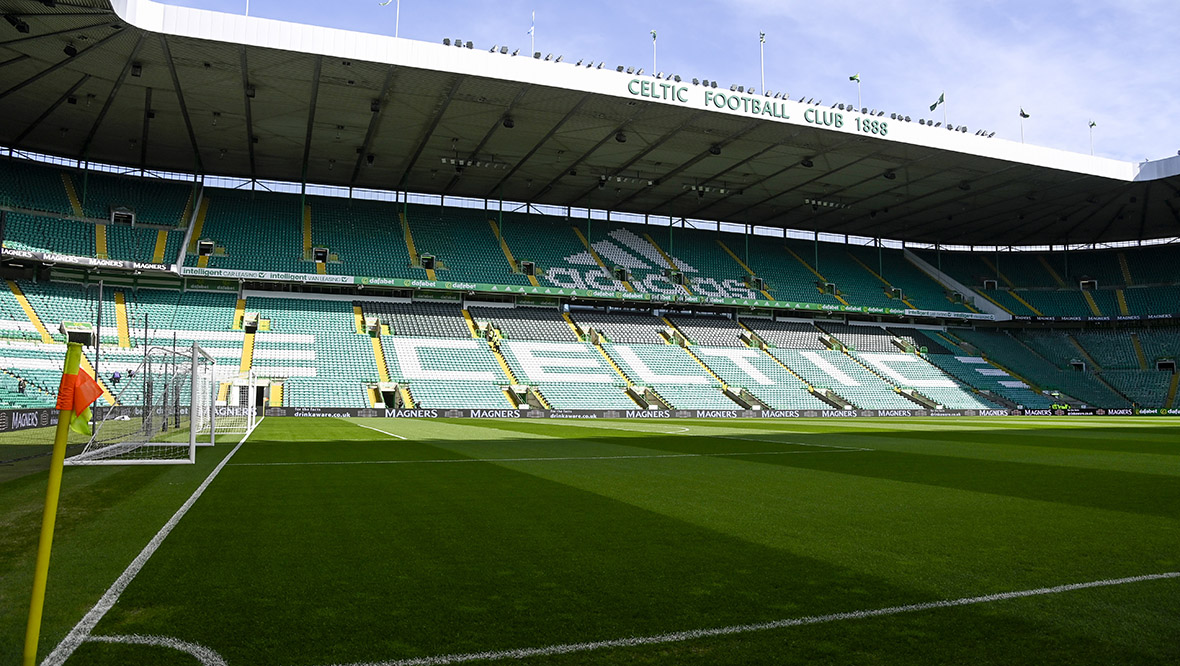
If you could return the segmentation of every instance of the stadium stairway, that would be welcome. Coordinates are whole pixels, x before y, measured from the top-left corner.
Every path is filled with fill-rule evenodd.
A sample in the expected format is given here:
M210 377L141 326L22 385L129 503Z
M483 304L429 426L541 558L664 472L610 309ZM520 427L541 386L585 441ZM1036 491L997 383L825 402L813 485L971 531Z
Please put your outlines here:
M518 269L519 265L506 240L501 233L500 229L495 220L489 219L488 221L493 233L498 240L499 246L513 272ZM535 275L525 275L531 285L535 287L541 286Z
M1099 317L1103 315L1093 295L1090 291L1081 291L1082 295L1092 315Z
M1166 400L1166 408L1173 409L1177 407L1177 401L1178 385L1180 385L1180 373L1173 373L1173 375L1170 383Z
M833 282L829 280L814 267L812 266L790 247L784 245L784 250L808 271L814 275L820 282L824 283ZM849 305L848 301L843 298L841 294L838 292L831 296L844 305ZM816 291L821 294L824 293L821 287L816 286Z
M9 289L17 301L29 321L34 327L41 339L41 342L48 344L53 343L54 340L35 311L30 302L16 282L8 279L7 284Z
M851 252L845 252L854 262L884 285L888 291L892 291L895 286L867 265L861 259ZM918 309L907 299L903 295L902 302L908 307L912 309Z
M1117 255L1120 271L1126 286L1130 286L1134 284L1127 257L1124 251L1118 251Z
M597 264L610 276L612 268L605 263L597 251L579 228L575 226L571 226L571 228L577 238ZM619 280L626 292L634 292L636 291L629 281Z
M122 348L131 348L131 344L125 293L121 290L115 292L116 317L119 345Z
M1129 337L1133 346L1140 369L1145 370L1149 369L1147 358L1139 337L1137 333L1131 333Z
M1086 349L1073 334L1066 334L1065 337L1079 353L1087 364L1100 372L1103 368Z
M720 239L714 239L717 244L728 256L732 258L743 271L749 276L754 277L755 275L754 271L740 258ZM762 295L769 300L775 300L775 297L765 288L759 290Z
M239 373L248 373L252 366L253 360L255 337L256 333L248 332L244 334L242 350L239 368Z
M890 387L896 393L914 403L918 408L929 409L937 409L939 403L914 389L904 389L891 378L885 376L870 364L866 362L856 354L845 350L845 355Z
M1049 262L1045 255L1041 254L1037 254L1037 259L1058 287L1066 288L1067 284L1065 281L1056 270Z
M421 267L420 257L417 250L410 225L405 212L400 212L398 217L403 229L403 235L406 248L409 255L412 266ZM425 269L427 279L432 281L437 279L434 269Z

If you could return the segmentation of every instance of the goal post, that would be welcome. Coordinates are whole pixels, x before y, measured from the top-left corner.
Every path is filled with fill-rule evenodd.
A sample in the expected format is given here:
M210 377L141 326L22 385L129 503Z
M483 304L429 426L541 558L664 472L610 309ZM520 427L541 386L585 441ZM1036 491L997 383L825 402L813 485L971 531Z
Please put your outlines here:
M101 409L101 418L85 448L80 453L64 460L67 465L130 464L171 464L195 462L197 447L213 445L217 427L214 407L215 359L195 342L189 349L177 350L161 347L148 348L141 363L124 377L115 395L115 404Z
M259 411L258 390L262 385L252 370L242 371L235 367L219 366L214 369L214 404L211 413L216 416L215 423L216 433L220 435L243 435L249 433L256 425ZM209 427L213 427L212 420Z

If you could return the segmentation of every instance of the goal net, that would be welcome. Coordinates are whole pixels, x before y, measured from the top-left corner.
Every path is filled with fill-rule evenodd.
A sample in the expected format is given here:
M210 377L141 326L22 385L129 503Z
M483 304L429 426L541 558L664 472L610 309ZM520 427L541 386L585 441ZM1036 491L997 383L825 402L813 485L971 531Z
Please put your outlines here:
M216 417L216 435L247 434L255 427L257 421L260 389L264 390L264 382L258 381L252 371L240 372L237 368L225 366L215 367L214 378L216 389L215 403L212 412Z
M195 343L190 349L176 350L159 347L150 347L141 363L115 386L115 405L104 409L89 441L81 452L65 460L68 465L195 463L196 447L213 445L215 432L221 424L214 423L213 394L215 388L214 359Z

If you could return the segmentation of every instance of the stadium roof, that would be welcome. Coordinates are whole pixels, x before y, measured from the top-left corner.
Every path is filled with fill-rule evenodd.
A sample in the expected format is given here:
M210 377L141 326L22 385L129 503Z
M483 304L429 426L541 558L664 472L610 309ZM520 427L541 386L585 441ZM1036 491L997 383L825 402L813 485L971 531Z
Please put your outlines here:
M145 0L0 0L5 20L0 33L0 143L15 148L140 168L540 203L945 244L1016 245L1108 242L1180 236L1180 157L1135 164L1011 142L839 107L663 77L616 71L614 65L515 55L464 42L443 45L164 5Z

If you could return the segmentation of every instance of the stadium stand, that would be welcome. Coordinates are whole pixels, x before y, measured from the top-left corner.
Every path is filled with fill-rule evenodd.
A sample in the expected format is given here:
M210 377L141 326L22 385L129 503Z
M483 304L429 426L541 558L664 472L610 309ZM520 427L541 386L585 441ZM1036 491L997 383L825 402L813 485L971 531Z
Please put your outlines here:
M828 349L821 341L820 337L823 332L811 322L772 320L747 318L743 320L744 324L756 333L769 344L778 347L806 350Z
M315 268L311 261L303 259L300 201L299 195L254 191L211 189L204 193L209 203L201 234L201 239L208 238L224 250L224 254L215 254L210 257L208 266L214 268L279 272L314 273ZM190 253L184 262L189 266L196 266L199 258Z
M877 409L914 409L920 407L917 403L895 391L893 387L845 353L831 350L800 350L779 348L770 350L772 355L815 388L829 388L858 408L871 404Z
M811 394L807 384L763 351L752 349L734 349L704 348L695 350L703 362L731 388L745 389L761 402L772 409L827 409L831 406Z
M861 352L894 352L899 350L892 342L892 336L880 326L867 325L863 326L857 326L826 322L816 324L820 329L833 336L850 349Z
M626 375L636 384L654 389L669 406L680 409L734 409L738 406L721 391L721 382L682 348L673 345L641 344L607 344L602 347Z
M605 336L607 340L617 343L659 344L664 342L659 333L664 327L663 322L648 314L626 314L619 312L608 312L571 309L570 316L585 330L592 328Z
M435 269L439 280L506 285L530 285L526 277L509 265L488 222L491 213L476 209L434 207L422 205L409 205L405 212L413 237L415 249L419 255L433 255L438 263Z
M472 333L465 323L459 304L423 302L406 303L361 301L359 303L366 317L376 317L382 324L387 326L391 334L401 336L443 338L472 338Z
M720 317L690 317L670 315L668 319L674 326L684 334L691 343L704 346L725 347L744 347L740 339L743 329L732 319Z
M311 211L311 234L308 240L311 247L323 247L336 256L338 261L326 264L325 273L332 274L417 278L425 277L422 271L411 267L411 260L404 241L403 229L396 205L382 201L318 196L308 198L308 206Z
M4 158L0 160L0 205L70 216L77 215L74 207L66 191L61 171L53 167L30 161Z
M513 308L470 306L468 310L477 324L488 322L500 331L503 337L512 340L575 341L576 337L567 323L563 320L559 311L554 308L520 307Z

